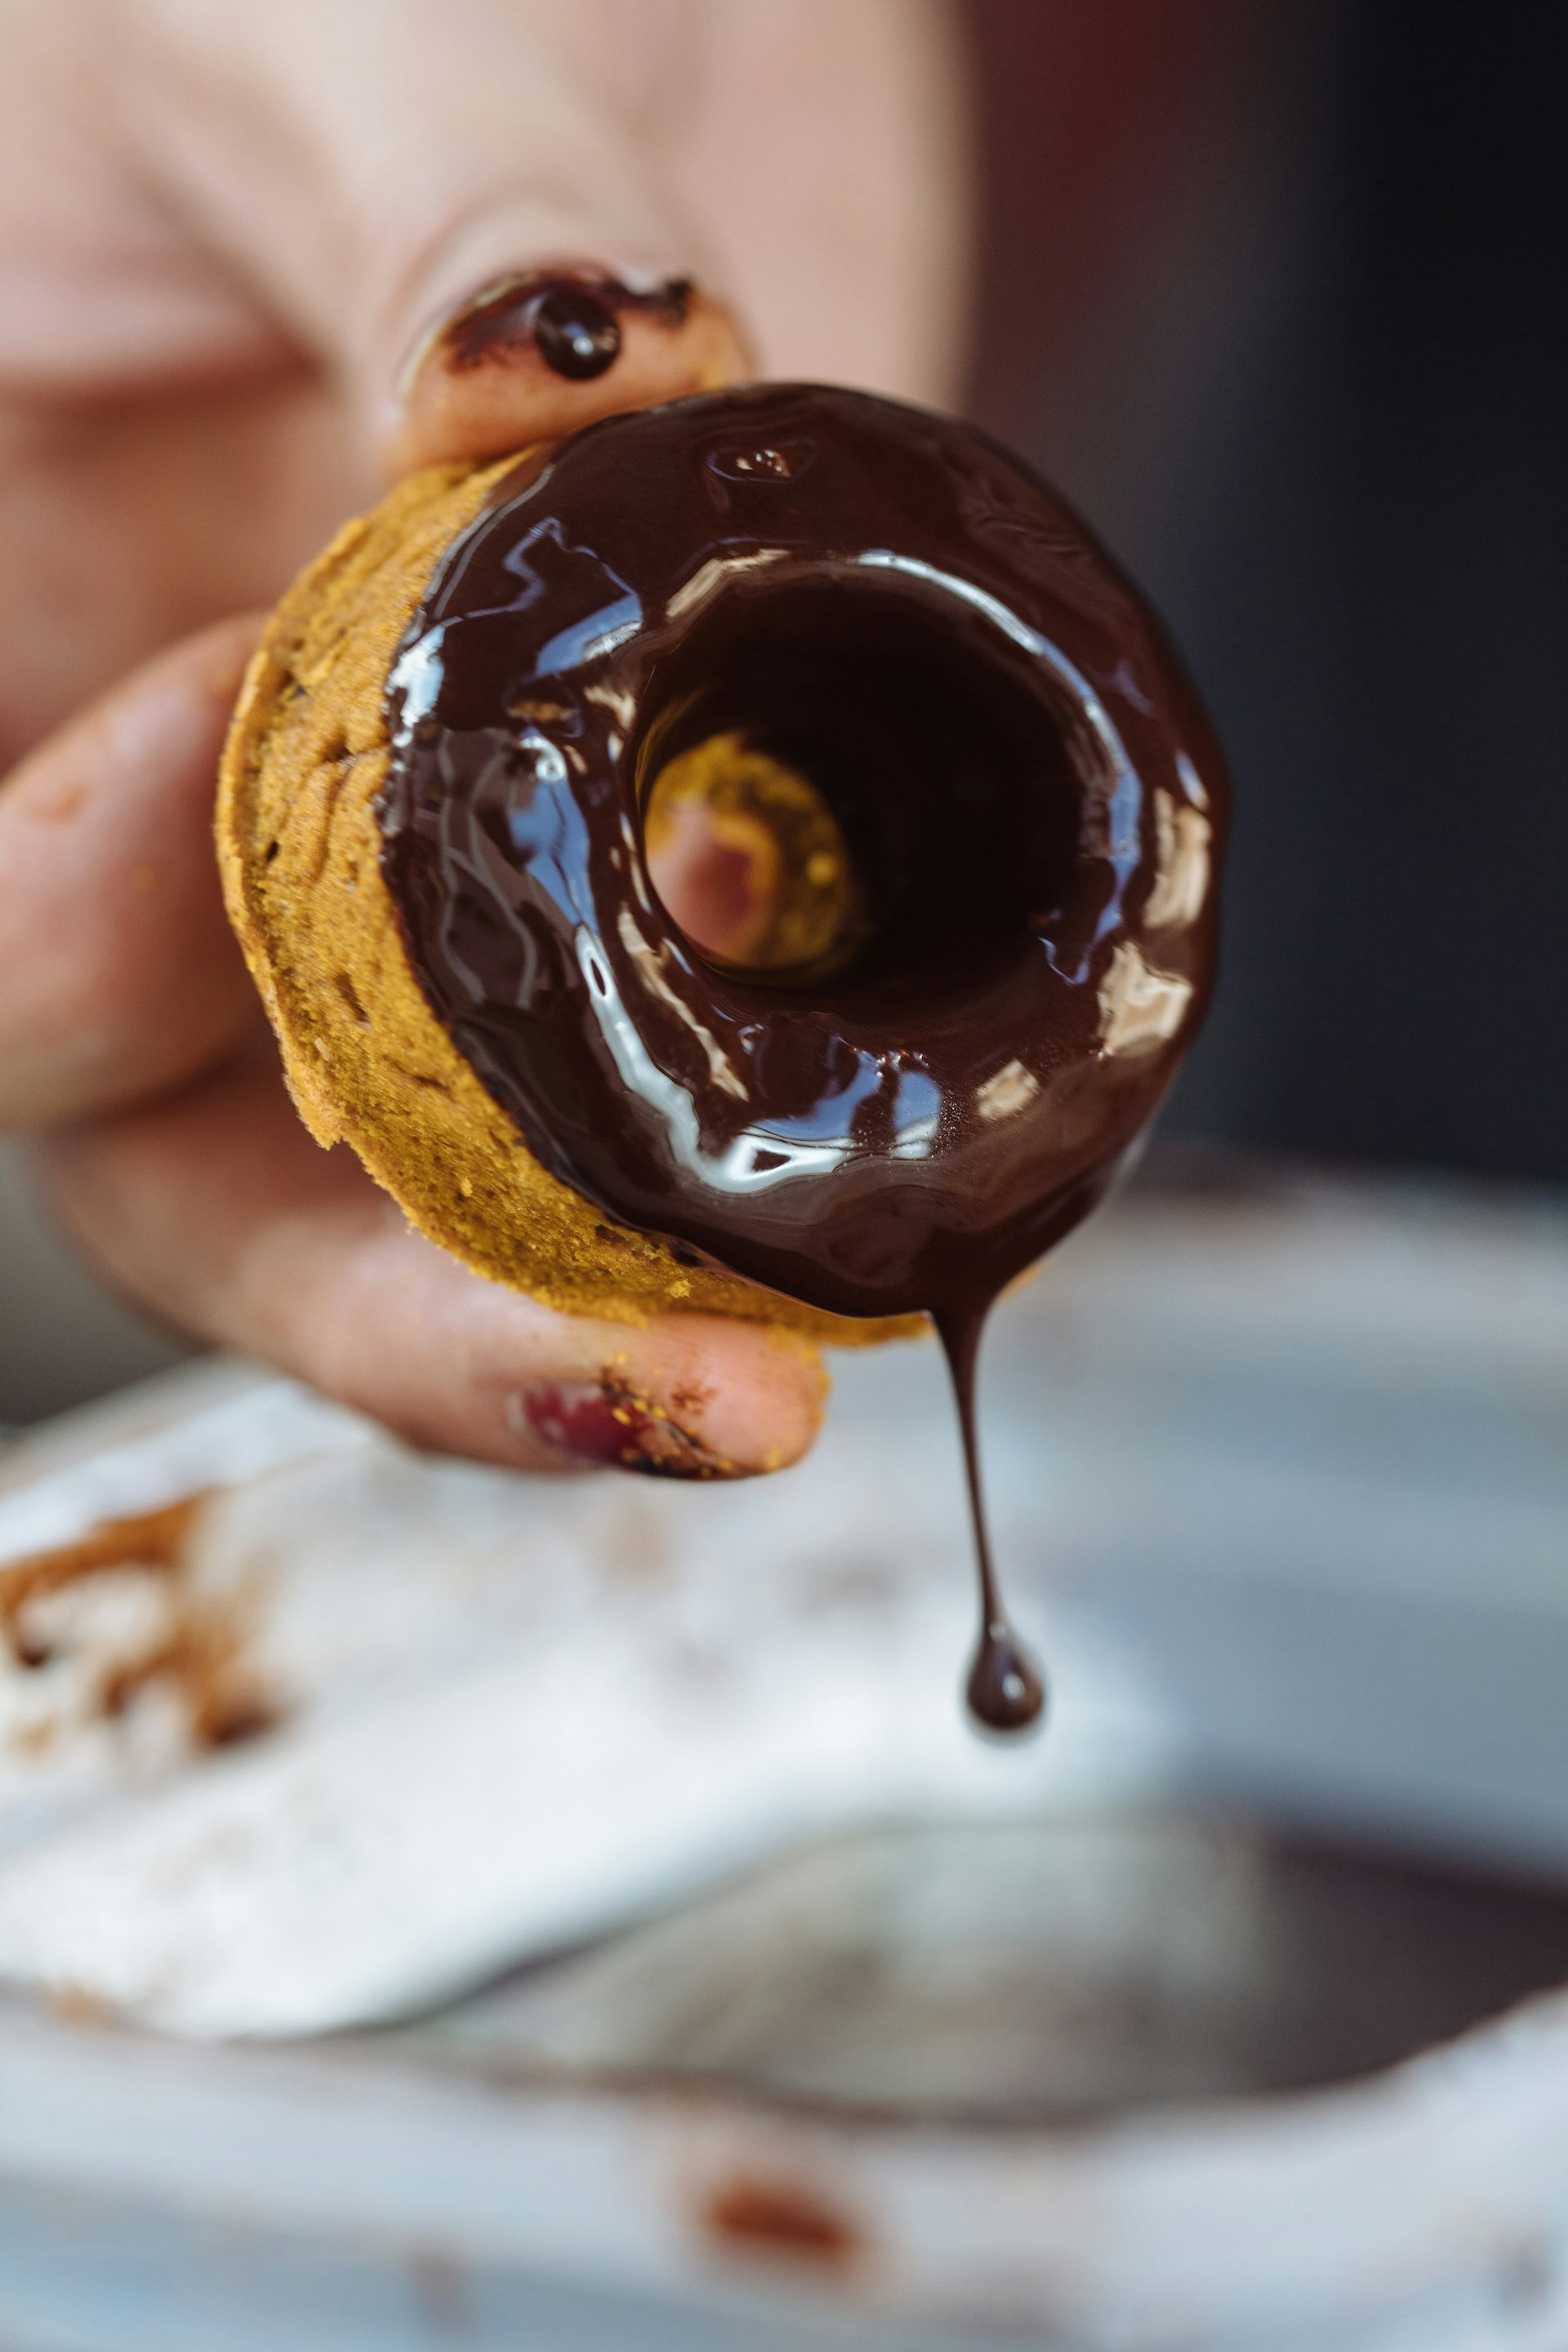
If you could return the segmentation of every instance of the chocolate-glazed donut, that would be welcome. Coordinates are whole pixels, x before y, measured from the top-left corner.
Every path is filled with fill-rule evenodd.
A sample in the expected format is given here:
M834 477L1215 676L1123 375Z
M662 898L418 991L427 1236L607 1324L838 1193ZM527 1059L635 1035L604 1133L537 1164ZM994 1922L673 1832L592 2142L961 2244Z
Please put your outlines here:
M850 1318L977 1308L1075 1224L1104 1192L1160 1102L1208 993L1215 948L1213 874L1224 782L1210 735L1155 622L1075 517L1014 458L961 425L845 390L761 385L601 422L502 480L438 567L391 673L383 869L421 988L457 1046L546 1168L610 1214L795 1299ZM739 737L811 781L840 827L865 904L854 952L825 975L721 969L675 925L648 878L643 809L660 772L698 742Z
M1200 1016L1211 981L1225 778L1209 733L1152 615L1075 518L1016 459L958 424L850 392L786 384L700 395L596 423L515 460L426 470L342 534L282 601L251 668L225 759L217 830L229 910L276 1026L295 1101L323 1144L346 1139L422 1230L479 1271L570 1311L632 1320L673 1307L768 1317L819 1338L885 1338L931 1317L955 1377L980 1569L982 1635L967 1692L982 1721L1016 1730L1039 1717L1042 1685L1001 1609L986 1542L974 1438L973 1371L983 1322L999 1289L1084 1216L1138 1144ZM681 907L658 847L693 811L773 875L759 919L719 940ZM620 313L574 285L539 350L561 379L614 385Z

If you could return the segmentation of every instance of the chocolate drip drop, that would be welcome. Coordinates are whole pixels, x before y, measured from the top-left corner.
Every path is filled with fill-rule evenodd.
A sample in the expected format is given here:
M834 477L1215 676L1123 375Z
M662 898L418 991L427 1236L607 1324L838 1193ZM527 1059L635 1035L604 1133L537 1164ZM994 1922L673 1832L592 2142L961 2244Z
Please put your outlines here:
M1039 1668L1012 1626L1003 1601L992 1551L980 1465L975 1408L975 1380L980 1345L992 1300L953 1302L933 1310L932 1318L948 1363L959 1420L973 1538L979 1604L979 1635L965 1687L966 1703L973 1717L987 1729L1005 1736L1026 1732L1040 1724L1046 1705L1046 1685Z
M621 330L611 308L589 289L567 285L551 290L541 298L533 315L533 335L542 356L554 373L573 382L588 380L606 373L621 350Z

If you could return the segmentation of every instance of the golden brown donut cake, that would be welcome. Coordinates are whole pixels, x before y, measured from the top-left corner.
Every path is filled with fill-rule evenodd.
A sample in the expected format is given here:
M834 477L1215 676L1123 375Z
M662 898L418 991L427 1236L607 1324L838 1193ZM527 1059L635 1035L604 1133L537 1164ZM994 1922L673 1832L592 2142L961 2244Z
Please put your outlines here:
M323 1147L346 1141L422 1233L480 1274L565 1311L641 1324L664 1309L761 1318L840 1345L863 1343L918 1330L919 1318L855 1319L823 1314L718 1269L682 1263L664 1242L615 1221L541 1166L432 1011L415 974L383 873L376 807L391 753L384 709L388 672L440 558L518 457L486 466L431 467L401 485L373 513L351 522L289 589L272 616L245 680L221 770L216 836L227 909L280 1045L289 1087L306 1126Z
M224 763L218 834L229 911L276 1027L296 1102L323 1145L346 1139L421 1231L481 1274L568 1311L636 1322L669 1309L742 1316L850 1344L908 1333L929 1313L956 1362L972 1352L989 1302L1087 1215L1136 1151L1194 1034L1212 983L1226 784L1212 737L1156 620L1073 514L1017 460L964 425L862 394L820 386L754 383L605 417L528 454L418 474L342 535L283 600L248 676Z

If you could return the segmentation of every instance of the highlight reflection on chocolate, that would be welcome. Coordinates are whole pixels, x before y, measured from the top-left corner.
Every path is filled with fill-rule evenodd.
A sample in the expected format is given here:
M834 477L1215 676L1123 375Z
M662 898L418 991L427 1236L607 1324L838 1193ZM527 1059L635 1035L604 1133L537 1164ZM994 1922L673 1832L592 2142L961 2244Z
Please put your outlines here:
M762 385L604 421L516 470L449 552L406 636L388 692L394 756L383 801L384 871L432 1009L541 1162L612 1215L810 1305L854 1317L929 1311L949 1352L971 1456L973 1363L984 1318L1001 1287L1067 1234L1108 1190L1167 1089L1210 989L1224 778L1211 736L1155 621L1076 519L1016 460L960 425L843 390ZM649 877L649 840L692 806L769 880L752 892L765 919L705 954L666 910ZM1039 1712L1032 1667L1003 1659L1010 1636L991 1578L974 1480L984 1625L970 1700L987 1721L1014 1727Z

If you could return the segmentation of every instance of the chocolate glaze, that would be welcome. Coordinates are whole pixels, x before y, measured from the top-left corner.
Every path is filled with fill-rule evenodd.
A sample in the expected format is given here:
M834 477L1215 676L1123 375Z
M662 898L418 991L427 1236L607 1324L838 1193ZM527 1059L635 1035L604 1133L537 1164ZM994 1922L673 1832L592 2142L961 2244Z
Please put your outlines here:
M952 1364L970 1467L984 1602L970 1705L1004 1728L1038 1713L1038 1680L1005 1627L986 1549L973 1439L973 1375L982 1323L999 1289L1069 1231L1108 1190L1160 1103L1210 989L1224 775L1206 726L1152 615L1071 513L1016 459L958 424L844 390L761 385L604 421L515 470L447 555L406 636L388 688L393 756L383 801L384 868L422 988L459 1048L542 1163L615 1218L810 1305L851 1317L931 1313ZM713 734L734 729L814 782L839 820L870 915L858 952L828 979L719 971L675 927L647 878L639 812L662 762Z
M693 290L690 279L671 279L647 290L637 290L601 272L552 270L521 274L504 282L462 312L445 330L442 345L447 366L458 373L475 370L506 355L509 347L533 346L554 373L569 380L586 380L606 373L620 353L620 313L637 310L672 331L685 323Z
M975 1372L988 1301L977 1309L962 1300L955 1310L938 1307L932 1316L949 1366L959 1420L974 1545L980 1607L978 1638L964 1691L972 1717L991 1730L1009 1734L1028 1729L1042 1717L1046 1688L1037 1664L1017 1636L1007 1616L995 1573L983 1494L975 1408Z
M606 372L619 355L622 331L612 310L597 296L585 289L559 288L542 297L532 315L532 334L542 356L553 372L570 380L589 380Z

